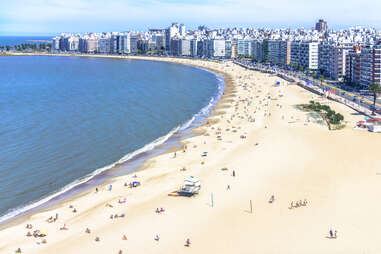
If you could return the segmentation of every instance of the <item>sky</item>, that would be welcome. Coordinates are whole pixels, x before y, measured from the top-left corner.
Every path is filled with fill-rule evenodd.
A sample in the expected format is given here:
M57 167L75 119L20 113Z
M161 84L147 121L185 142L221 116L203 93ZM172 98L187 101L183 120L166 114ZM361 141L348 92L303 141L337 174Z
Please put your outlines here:
M373 27L381 29L380 0L244 0L194 0L188 1L182 0L50 0L0 0L0 35L52 35L67 32L81 33L86 32L121 31L144 31L150 28L166 28L173 22L184 23L188 29L195 29L199 25L205 25L210 28L239 27L245 27L296 28L300 27L311 28L319 18L325 19L328 23L329 28L340 29L355 26Z

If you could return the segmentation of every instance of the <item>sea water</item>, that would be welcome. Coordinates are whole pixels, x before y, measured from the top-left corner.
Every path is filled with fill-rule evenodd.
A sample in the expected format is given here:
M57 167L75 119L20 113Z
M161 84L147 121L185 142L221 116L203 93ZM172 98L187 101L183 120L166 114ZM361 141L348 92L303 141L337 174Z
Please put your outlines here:
M0 223L41 205L82 185L97 184L96 177L102 174L107 177L107 172L129 172L136 164L129 163L145 154L153 155L156 147L171 140L175 136L189 128L201 116L206 116L222 92L222 79L213 73L192 67L183 65L152 61L79 57L41 56L2 56L0 62Z

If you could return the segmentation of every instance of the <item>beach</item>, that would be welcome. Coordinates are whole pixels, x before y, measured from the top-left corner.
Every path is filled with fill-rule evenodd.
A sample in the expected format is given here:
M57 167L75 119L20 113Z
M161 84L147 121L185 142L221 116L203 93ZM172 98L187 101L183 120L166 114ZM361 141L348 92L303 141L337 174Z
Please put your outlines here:
M182 141L182 145L176 149L147 160L137 172L112 179L103 184L51 208L33 214L16 223L12 223L0 229L0 253L14 253L19 247L23 253L238 253L380 253L381 248L377 243L381 230L377 222L381 207L376 201L381 192L379 185L381 174L378 157L381 140L377 133L354 130L355 123L365 117L346 106L314 94L273 75L247 70L230 62L219 62L174 58L127 57L133 59L169 62L190 65L216 72L224 76L226 85L225 93L204 125L194 130L197 135ZM300 110L295 106L311 100L318 101L343 114L346 126L342 130L329 131L325 124L313 119L309 113ZM180 188L185 178L193 176L201 181L201 192L192 198L167 195ZM26 234L38 229L45 233L46 237L33 237ZM132 181L138 181L142 184L134 188L127 187ZM336 238L330 237L329 230L337 231ZM295 208L290 206L300 202L304 204ZM163 213L154 212L158 208L164 208ZM33 225L31 229L26 228L27 223ZM54 222L46 222L51 216ZM191 244L185 246L187 238Z

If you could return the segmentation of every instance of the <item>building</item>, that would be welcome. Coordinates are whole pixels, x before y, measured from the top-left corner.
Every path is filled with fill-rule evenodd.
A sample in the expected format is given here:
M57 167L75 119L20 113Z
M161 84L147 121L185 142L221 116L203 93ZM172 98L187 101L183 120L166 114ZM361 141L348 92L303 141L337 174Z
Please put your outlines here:
M263 60L266 60L273 64L287 65L290 64L291 58L291 42L287 40L288 41L278 40L265 40L263 44L262 45L263 49L262 50L262 56Z
M378 46L368 46L361 49L360 58L360 85L364 87L368 87L373 83L375 82L380 84L381 80L381 45L376 45Z
M225 43L225 57L228 58L232 58L232 41L230 40L226 40Z
M179 32L180 36L186 36L186 28L184 24L180 24L179 28Z
M172 25L168 28L165 31L166 46L166 50L170 52L171 50L171 39L175 37L180 35L180 27L178 23L172 23ZM184 28L185 30L185 27Z
M196 57L198 54L197 55L198 50L197 45L198 47L198 40L194 39L190 40L190 54L192 57Z
M238 57L237 41L236 40L232 40L231 43L231 58L233 58L233 59Z
M165 50L166 46L165 35L163 34L156 34L155 36L156 48L159 50Z
M60 50L60 37L54 37L52 41L52 49L55 50Z
M327 22L322 19L318 19L320 20L316 23L315 27L315 31L316 30L321 33L321 32L326 33L328 31Z
M319 46L319 69L322 74L333 79L334 80L338 80L343 78L346 74L346 57L352 47L344 45L338 45L330 43L321 43Z
M105 54L111 53L110 52L110 38L100 38L98 41L98 53Z
M191 41L187 39L180 39L179 42L179 55L182 56L191 56Z
M221 39L213 39L208 41L208 56L210 57L225 58L226 53L225 50L225 40Z
M354 46L348 53L346 57L346 73L345 78L346 76L346 81L351 83L354 84L359 84L360 82L360 72L361 60L360 62L361 47L359 46Z
M289 65L291 62L291 41L289 40L285 40L287 41L283 41L279 42L281 43L280 50L281 48L280 57L280 64L287 65Z
M251 57L252 55L252 48L251 46L252 42L253 41L245 39L247 40L238 40L237 43L237 50L238 56L247 57Z
M318 70L318 56L319 46L318 48L319 43L317 42L299 41L293 41L291 44L291 64L297 65L312 70Z

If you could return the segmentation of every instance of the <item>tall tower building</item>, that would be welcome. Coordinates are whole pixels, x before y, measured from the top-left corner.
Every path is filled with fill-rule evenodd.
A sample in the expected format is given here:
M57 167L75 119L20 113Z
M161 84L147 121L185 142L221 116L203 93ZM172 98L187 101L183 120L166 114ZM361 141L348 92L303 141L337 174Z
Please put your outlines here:
M327 22L322 19L318 19L320 20L316 23L315 27L315 31L316 29L317 31L326 33L328 28L327 26Z

